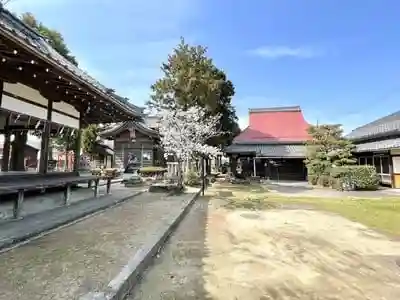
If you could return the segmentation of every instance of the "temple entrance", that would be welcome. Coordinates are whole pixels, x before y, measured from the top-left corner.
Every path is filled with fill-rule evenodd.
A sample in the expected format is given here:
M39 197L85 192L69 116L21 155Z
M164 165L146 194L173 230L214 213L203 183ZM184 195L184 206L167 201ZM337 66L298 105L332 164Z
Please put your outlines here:
M264 178L268 178L272 180L285 180L302 181L306 180L307 174L306 168L304 164L303 159L293 158L286 159L276 158L259 158L256 162L256 172L257 176Z

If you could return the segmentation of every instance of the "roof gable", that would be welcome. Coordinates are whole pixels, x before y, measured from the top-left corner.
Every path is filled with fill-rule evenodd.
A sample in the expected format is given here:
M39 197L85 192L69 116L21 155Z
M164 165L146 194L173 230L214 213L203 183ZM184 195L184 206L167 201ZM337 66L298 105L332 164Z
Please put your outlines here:
M240 134L235 138L234 143L253 142L266 143L275 142L273 143L288 142L302 142L310 139L310 135L307 132L309 125L305 120L300 107L296 106L292 107L281 107L258 109L249 109L249 126Z
M159 135L157 131L153 129L146 126L146 125L139 122L132 121L128 121L126 122L115 124L115 125L100 132L99 135L105 138L110 137L116 136L122 132L129 130L129 128L132 128L142 133L147 136L154 137L158 137Z

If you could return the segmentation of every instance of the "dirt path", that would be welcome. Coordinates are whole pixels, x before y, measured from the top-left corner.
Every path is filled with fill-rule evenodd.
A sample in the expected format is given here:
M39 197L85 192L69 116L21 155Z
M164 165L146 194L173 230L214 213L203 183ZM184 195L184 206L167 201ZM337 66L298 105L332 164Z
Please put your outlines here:
M400 242L396 242L365 227L336 215L317 211L298 209L275 209L262 212L237 211L228 211L212 202L208 205L204 200L200 200L180 226L153 267L148 272L135 293L130 299L186 299L206 299L227 300L240 299L251 300L268 299L279 300L344 299L348 300L383 299L391 300L400 299L400 267L395 263L400 257Z

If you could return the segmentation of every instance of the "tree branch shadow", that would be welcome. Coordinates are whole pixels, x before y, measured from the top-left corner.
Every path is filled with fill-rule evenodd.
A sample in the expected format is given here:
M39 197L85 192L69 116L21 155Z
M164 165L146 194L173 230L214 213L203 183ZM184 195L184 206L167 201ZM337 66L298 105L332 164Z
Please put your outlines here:
M127 299L157 299L170 300L213 299L206 289L204 262L209 255L206 242L206 237L207 223L209 211L209 203L212 197L206 195L199 198L171 236L152 264L146 271L141 278L137 287L133 289Z

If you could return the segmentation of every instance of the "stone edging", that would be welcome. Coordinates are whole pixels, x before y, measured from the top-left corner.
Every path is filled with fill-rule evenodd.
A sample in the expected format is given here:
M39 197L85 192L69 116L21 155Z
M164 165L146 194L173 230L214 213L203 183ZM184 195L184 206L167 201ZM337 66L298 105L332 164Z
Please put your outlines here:
M70 226L104 211L104 210L115 207L132 198L137 196L141 194L146 191L140 191L133 194L107 204L90 211L83 212L79 214L72 216L66 220L59 222L54 223L39 230L33 231L19 237L11 239L5 241L1 241L0 246L0 254L6 252L23 244L29 243L31 241L49 234L68 226ZM65 207L58 207L54 209L62 209ZM78 204L80 202L77 202L70 205ZM14 220L11 222L18 222L18 220Z
M122 269L119 274L110 281L107 287L107 290L103 292L92 292L83 296L78 300L123 300L138 282L141 275L149 266L152 262L154 257L160 250L177 227L189 211L191 207L201 193L201 189L195 193L189 201L182 207L180 212L176 218L171 221L166 230L148 240L144 246L140 248Z

